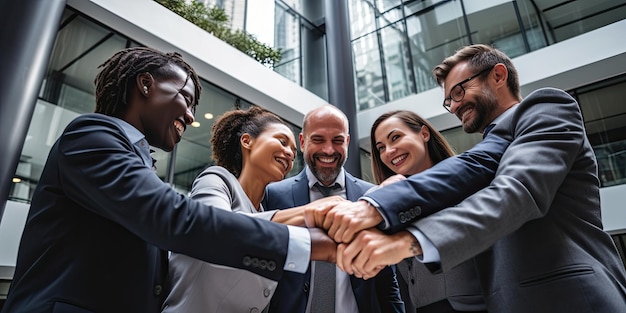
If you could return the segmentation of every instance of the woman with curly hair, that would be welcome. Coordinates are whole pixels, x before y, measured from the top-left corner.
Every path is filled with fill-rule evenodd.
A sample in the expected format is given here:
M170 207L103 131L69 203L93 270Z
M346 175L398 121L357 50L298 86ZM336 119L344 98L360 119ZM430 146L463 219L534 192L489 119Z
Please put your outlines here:
M216 164L205 169L194 181L191 193L191 198L223 208L230 208L233 212L247 214L255 217L291 225L305 226L301 208L265 212L261 204L265 188L269 183L282 180L292 168L296 152L295 140L292 130L277 116L268 111L258 107L253 107L247 110L235 110L227 112L213 124L211 141L213 149L212 156ZM271 298L276 288L277 282L244 270L211 264L182 254L172 253L170 259L170 281L172 289L165 302L163 312L266 312ZM242 255L244 262L249 262L254 266L265 267L271 270L272 264ZM248 234L241 233L242 238Z

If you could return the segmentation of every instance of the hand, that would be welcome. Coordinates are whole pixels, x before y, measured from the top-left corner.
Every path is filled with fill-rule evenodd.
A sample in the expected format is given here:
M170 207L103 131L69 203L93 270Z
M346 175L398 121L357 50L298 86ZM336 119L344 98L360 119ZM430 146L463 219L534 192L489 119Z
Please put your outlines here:
M338 243L342 242L347 243L351 241L356 233L361 230L374 227L384 220L377 209L370 205L367 201L360 200L356 202L343 202L328 210L325 215L321 227L327 230L329 235ZM320 222L316 220L316 223Z
M373 277L383 268L388 265L396 264L406 258L422 254L421 247L413 235L407 231L403 231L390 235L384 234L376 228L364 230L359 232L354 240L348 244L342 244L338 245L337 258L337 264L339 268L354 276L366 279Z
M335 206L340 203L345 202L351 203L350 201L346 200L339 196L329 196L317 200L297 208L303 210L304 223L308 228L322 227L325 216L327 212Z
M311 228L309 229L311 241L311 261L323 261L333 263L337 262L336 261L337 244L321 229L317 228Z
M406 178L405 176L400 174L396 174L396 175L391 176L383 181L384 182L381 182L379 186L382 187L386 186L393 183L407 179Z
M330 197L325 197L302 206L287 209L277 210L271 220L274 222L290 225L299 226L309 226L305 224L305 211L315 212L317 210L324 212L321 216L329 209L341 202L346 202L348 201L339 196L328 196ZM317 227L313 224L308 227Z

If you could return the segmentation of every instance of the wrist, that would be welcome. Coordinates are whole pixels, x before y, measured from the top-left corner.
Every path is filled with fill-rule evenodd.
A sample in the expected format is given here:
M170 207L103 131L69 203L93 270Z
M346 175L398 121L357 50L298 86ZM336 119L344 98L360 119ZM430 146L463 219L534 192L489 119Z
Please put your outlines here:
M413 234L407 231L402 231L397 233L401 240L404 244L405 258L419 256L423 254L422 248L417 239Z
M372 204L372 203L366 200L360 200L366 203L367 209L367 215L371 217L372 221L374 221L376 226L380 226L381 223L384 223L384 220L380 212L377 207Z

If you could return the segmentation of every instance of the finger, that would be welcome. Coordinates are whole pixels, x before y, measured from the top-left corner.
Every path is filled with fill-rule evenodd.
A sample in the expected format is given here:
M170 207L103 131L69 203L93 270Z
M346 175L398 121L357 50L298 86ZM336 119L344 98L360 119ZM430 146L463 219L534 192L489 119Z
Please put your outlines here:
M343 252L343 262L342 266L352 273L355 273L355 270L353 264L355 257L359 254L360 250L360 243L358 240L354 240L356 241L353 241L349 244L347 246ZM359 275L360 275L360 271L356 271Z
M352 274L346 271L345 267L342 266L343 262L343 254L346 247L346 244L338 244L337 247L336 264L341 270L350 274Z
M305 209L303 213L304 217L305 224L307 228L312 228L316 227L316 218L315 211L311 209Z
M327 231L329 236L334 240L339 243L343 242L337 238L337 231L341 224L341 218L343 214L342 213L335 210L332 210L328 215L327 213L326 219L324 225L328 225ZM328 223L327 222L328 220L332 221Z
M358 226L360 220L356 219L353 218L345 222L342 226L344 226L342 230L342 235L340 240L343 242L350 242L354 239L355 235L358 231L362 230L360 226Z
M315 220L316 226L325 229L323 226L324 220L326 216L326 210L322 210L316 209L315 212Z
M334 208L328 210L325 214L323 220L323 225L322 223L324 229L329 230L334 223L335 215L336 217L337 212L339 212L338 207L332 207Z
M386 265L376 266L374 272L367 276L364 276L363 279L365 280L373 278L377 275L378 275L379 272L386 267Z

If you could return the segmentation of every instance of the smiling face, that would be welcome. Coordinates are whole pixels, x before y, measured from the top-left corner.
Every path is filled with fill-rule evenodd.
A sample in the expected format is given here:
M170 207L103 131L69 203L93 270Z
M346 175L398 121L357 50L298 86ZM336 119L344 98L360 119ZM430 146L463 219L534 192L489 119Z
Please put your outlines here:
M248 148L250 151L249 155L243 163L243 167L242 171L246 171L248 166L257 170L258 172L255 176L269 179L266 183L282 180L288 172L292 169L296 151L295 140L293 133L285 124L275 123L270 125L255 138L251 138L248 134L244 134L241 139L243 148Z
M340 112L338 112L334 109L323 107L309 115L306 124L304 132L300 134L300 143L303 153L304 159L314 175L321 183L328 186L334 182L346 160L349 141L348 127L347 122Z
M195 102L195 85L186 72L180 67L173 65L168 65L173 74L171 78L164 78L158 79L149 74L141 74L138 80L147 88L141 88L139 92L143 92L144 100L139 108L135 108L137 116L135 116L136 126L143 133L150 144L166 151L171 151L180 140L183 133L188 125L194 121L193 110L193 106Z
M428 168L432 167L433 163L429 155L427 143L430 139L430 132L426 126L422 126L419 132L416 132L408 126L401 120L396 117L392 116L380 123L375 132L376 148L379 153L382 163L397 174L408 175L412 175L420 172Z
M498 100L495 94L483 76L474 79L462 85L466 93L460 102L451 101L450 111L458 117L461 121L464 131L468 133L482 132L487 125L494 119L493 115L496 111L498 107ZM460 82L475 74L478 72L470 67L467 62L462 62L451 69L444 82L444 90L446 97L449 96L451 88Z

